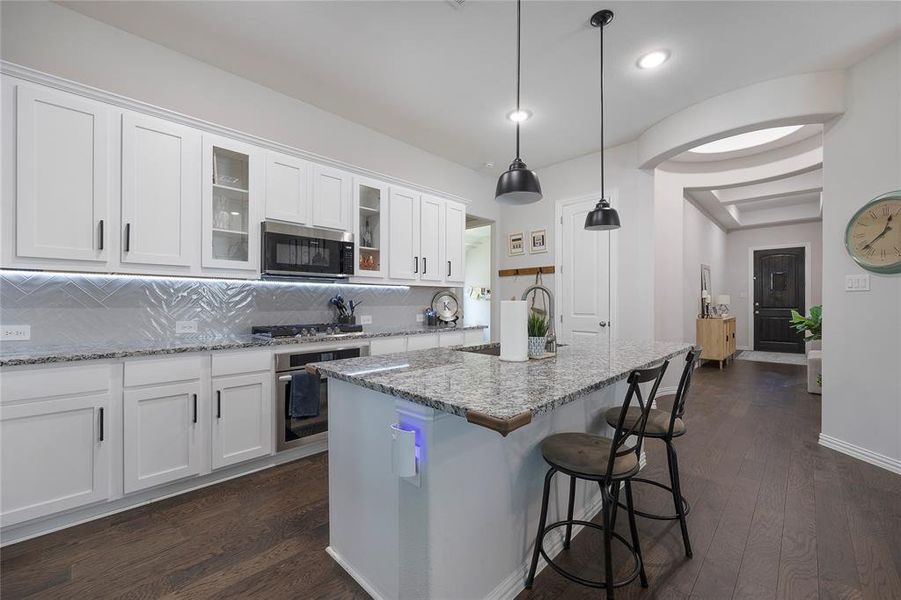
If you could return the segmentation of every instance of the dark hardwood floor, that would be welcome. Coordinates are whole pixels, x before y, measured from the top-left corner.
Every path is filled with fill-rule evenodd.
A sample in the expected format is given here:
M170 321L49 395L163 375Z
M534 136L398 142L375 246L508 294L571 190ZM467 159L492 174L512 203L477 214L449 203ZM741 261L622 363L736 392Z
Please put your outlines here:
M688 519L695 558L685 560L677 523L638 520L651 588L644 590L636 583L617 590L617 598L743 598L901 598L901 477L818 446L820 399L805 392L804 367L737 361L724 371L705 366L697 374L687 410L688 434L677 441L684 493L693 506ZM0 595L6 600L17 598L367 598L364 592L324 551L328 538L327 455L321 455L0 549ZM596 578L603 572L599 534L585 531L558 561ZM520 593L520 598L601 598L603 592L572 584L547 568L537 577L533 591ZM649 440L646 476L664 478L665 468L661 445ZM663 492L636 488L636 505L654 510L669 508ZM628 537L626 519L620 517L616 527ZM624 556L614 557L625 568Z

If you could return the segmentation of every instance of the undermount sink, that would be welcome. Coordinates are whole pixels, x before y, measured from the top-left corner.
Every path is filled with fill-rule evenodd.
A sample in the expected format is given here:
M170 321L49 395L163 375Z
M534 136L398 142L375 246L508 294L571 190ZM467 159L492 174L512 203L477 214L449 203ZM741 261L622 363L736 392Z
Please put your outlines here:
M494 356L500 356L500 344L491 344L485 346L465 347L459 348L458 351Z

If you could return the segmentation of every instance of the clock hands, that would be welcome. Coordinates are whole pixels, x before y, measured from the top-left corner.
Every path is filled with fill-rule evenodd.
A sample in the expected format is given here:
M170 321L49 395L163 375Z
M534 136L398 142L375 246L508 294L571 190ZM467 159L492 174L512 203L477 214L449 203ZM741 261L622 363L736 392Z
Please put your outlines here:
M889 215L886 221L886 224L882 232L865 245L861 247L861 251L871 247L871 245L886 235L890 231L892 231L891 222L894 215Z

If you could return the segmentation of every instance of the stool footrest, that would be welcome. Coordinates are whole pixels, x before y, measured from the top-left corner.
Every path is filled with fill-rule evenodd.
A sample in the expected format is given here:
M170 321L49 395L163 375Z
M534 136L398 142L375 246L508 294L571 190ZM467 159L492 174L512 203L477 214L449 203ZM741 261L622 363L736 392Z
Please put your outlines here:
M544 537L553 529L568 525L580 525L602 531L605 530L603 526L589 521L577 520L562 520L546 526L539 536L539 553L551 568L563 577L580 584L589 587L606 589L607 585L605 581L591 580L583 578L566 570L558 565L546 554L543 544ZM611 587L615 588L629 584L637 578L641 570L641 561L632 545L621 535L615 532L611 532L611 537L622 543L629 550L635 564L633 570L626 577L614 581Z
M679 514L669 515L663 515L641 511L633 507L634 514L645 518L657 520L680 520ZM667 491L672 494L672 488L656 481L642 478L633 478L630 480L634 483L644 483L656 486ZM691 507L687 500L682 495L681 499L683 506L684 515L688 515ZM617 506L624 509L628 509L622 502L618 502Z

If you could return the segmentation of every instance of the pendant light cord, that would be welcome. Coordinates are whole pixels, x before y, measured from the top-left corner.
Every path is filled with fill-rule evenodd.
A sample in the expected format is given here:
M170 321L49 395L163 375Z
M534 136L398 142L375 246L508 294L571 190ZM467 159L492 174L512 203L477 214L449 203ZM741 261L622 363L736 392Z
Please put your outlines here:
M521 67L521 0L517 0L517 25L516 60L517 64L516 73L516 112L520 113L520 89ZM520 161L520 121L516 120L516 159Z
M600 131L601 143L600 156L601 160L600 169L601 195L601 201L605 201L605 167L604 154L605 150L604 123L604 32L604 24L602 23L599 28L600 32Z

